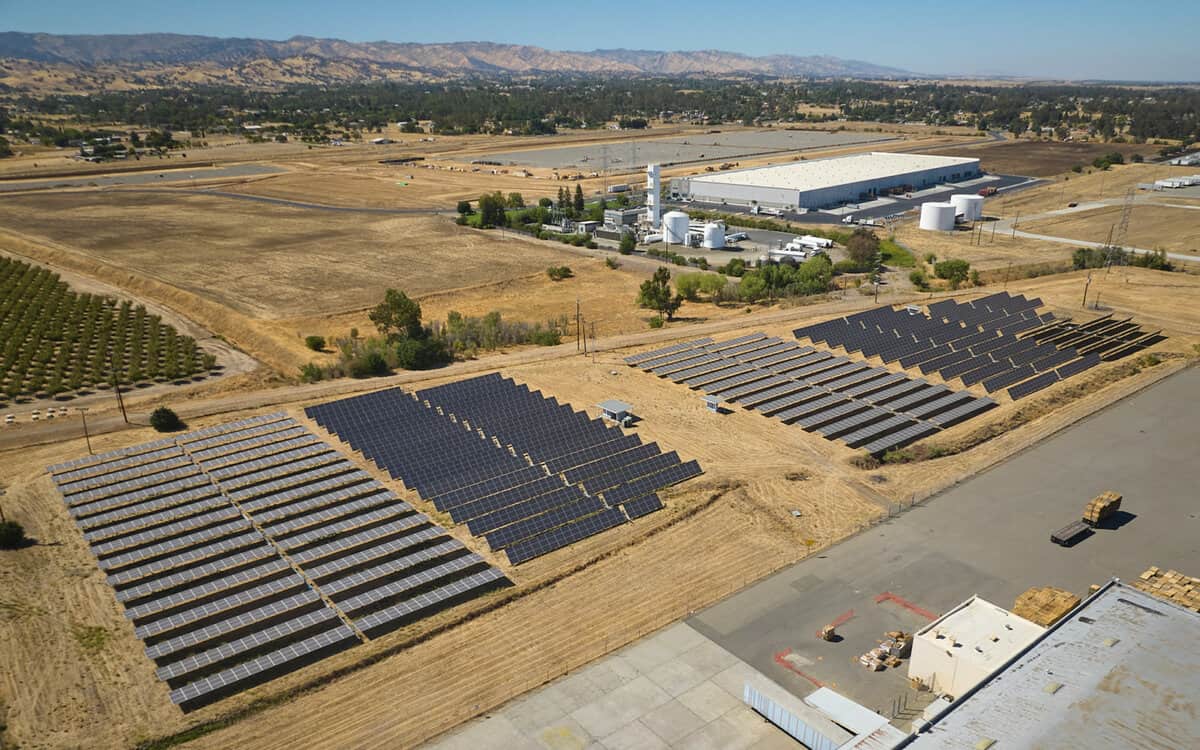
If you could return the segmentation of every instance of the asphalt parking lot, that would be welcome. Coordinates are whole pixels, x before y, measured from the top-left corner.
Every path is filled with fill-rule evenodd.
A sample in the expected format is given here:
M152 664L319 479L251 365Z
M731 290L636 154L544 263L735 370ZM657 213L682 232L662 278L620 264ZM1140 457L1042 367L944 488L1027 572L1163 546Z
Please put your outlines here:
M871 674L857 663L858 656L878 643L887 629L914 630L974 594L1007 608L1030 585L1052 585L1079 593L1110 578L1133 579L1151 565L1194 573L1200 569L1200 504L1195 486L1195 450L1200 441L1200 410L1194 396L1200 389L1200 369L1191 368L1123 401L909 511L739 593L689 618L689 624L799 697L824 684L888 716L897 698L914 696L907 684L907 665ZM1080 517L1086 501L1108 488L1125 494L1119 528L1100 529L1070 549L1050 543L1049 533ZM843 641L829 644L814 635L825 624L837 621Z

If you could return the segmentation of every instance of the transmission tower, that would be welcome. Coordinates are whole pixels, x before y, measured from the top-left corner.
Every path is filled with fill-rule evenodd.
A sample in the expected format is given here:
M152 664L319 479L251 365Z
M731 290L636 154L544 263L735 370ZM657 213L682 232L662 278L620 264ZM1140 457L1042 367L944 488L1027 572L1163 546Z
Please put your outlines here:
M1114 257L1119 261L1124 255L1124 251L1127 238L1130 219L1134 203L1135 190L1131 187L1126 193L1124 199L1121 218L1109 250L1108 266L1112 265Z

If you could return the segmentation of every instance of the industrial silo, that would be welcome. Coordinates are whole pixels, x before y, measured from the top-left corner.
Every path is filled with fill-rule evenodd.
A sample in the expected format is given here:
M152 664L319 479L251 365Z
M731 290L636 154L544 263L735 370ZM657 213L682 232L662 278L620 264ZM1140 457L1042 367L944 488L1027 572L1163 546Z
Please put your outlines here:
M702 247L709 249L723 249L725 245L725 225L715 222L710 222L704 225Z
M662 216L662 225L664 240L667 244L687 244L689 229L689 218L686 213L678 211L671 211Z
M981 219L983 215L983 197L978 195L966 194L955 194L950 197L950 202L955 208L957 214L962 214L965 221L975 221Z
M956 207L950 202L928 202L921 205L919 228L924 230L939 231L953 231L955 224Z

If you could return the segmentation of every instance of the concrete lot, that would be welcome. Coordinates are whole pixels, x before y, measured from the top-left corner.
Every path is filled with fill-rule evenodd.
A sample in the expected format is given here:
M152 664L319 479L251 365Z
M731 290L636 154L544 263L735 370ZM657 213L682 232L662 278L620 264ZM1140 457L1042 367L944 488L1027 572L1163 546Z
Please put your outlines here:
M748 680L761 687L764 678L743 662L684 623L677 623L620 651L515 700L493 714L477 720L426 746L430 750L567 750L655 750L659 748L793 750L798 744L742 703L743 686Z
M1192 368L1176 375L890 521L780 573L692 617L689 623L796 695L804 696L821 683L891 717L896 700L915 702L916 696L907 686L907 662L899 669L870 674L855 661L881 638L886 629L915 629L973 594L1009 608L1018 594L1032 585L1053 585L1079 593L1114 576L1131 580L1152 564L1193 573L1200 568L1200 503L1196 489L1196 447L1200 442L1200 411L1195 396L1200 390L1200 369ZM1049 533L1080 517L1085 501L1109 488L1125 495L1120 529L1101 529L1071 549L1051 544ZM815 634L824 624L841 619L841 643L817 641Z
M659 140L641 140L607 145L607 162L609 171L622 171L635 168L643 168L650 163L665 165L686 163L727 161L757 155L792 152L857 144L891 141L894 137L868 133L809 131L768 130L751 132L745 131L678 136ZM492 153L479 157L507 165L516 164L539 168L574 168L585 172L603 169L605 147L598 144Z

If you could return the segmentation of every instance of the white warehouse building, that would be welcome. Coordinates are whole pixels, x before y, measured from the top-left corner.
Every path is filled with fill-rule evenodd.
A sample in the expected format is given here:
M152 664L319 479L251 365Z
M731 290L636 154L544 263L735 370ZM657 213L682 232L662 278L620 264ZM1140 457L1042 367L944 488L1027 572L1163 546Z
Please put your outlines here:
M894 190L916 191L946 183L973 179L982 175L979 160L972 158L881 152L873 152L672 179L671 197L713 203L740 205L757 205L787 210L828 208L849 203L865 202Z

